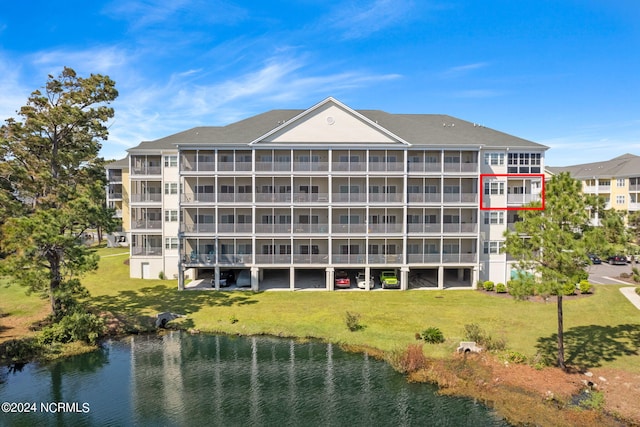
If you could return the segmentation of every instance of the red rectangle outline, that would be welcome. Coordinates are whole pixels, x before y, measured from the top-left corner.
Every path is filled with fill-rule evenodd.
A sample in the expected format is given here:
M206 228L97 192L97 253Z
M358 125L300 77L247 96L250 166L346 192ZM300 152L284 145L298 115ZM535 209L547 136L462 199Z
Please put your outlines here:
M520 210L545 210L545 174L480 174L480 204L479 206L480 210L505 210L509 211ZM483 207L484 185L484 177L498 177L517 178L538 177L542 179L542 184L541 195L542 203L541 207Z

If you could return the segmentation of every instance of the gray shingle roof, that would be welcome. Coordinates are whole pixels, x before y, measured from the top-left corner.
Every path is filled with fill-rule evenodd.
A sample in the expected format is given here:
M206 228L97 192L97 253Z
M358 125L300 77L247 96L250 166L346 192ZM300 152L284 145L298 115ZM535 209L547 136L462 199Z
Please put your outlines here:
M126 157L121 159L113 161L105 165L106 170L107 169L128 169L129 167L129 159L130 158Z
M561 167L547 167L553 173L568 172L572 177L578 179L601 178L621 178L633 176L640 176L640 156L627 153L621 156L605 161Z
M503 148L507 147L546 150L546 146L450 116L438 114L393 114L378 110L355 110L360 114L414 146L430 146L441 147L449 145L457 147L463 146L493 148ZM149 149L175 149L177 144L197 145L201 144L230 145L247 144L261 137L291 119L308 110L271 110L225 126L209 126L197 127L152 141L145 141L130 150Z

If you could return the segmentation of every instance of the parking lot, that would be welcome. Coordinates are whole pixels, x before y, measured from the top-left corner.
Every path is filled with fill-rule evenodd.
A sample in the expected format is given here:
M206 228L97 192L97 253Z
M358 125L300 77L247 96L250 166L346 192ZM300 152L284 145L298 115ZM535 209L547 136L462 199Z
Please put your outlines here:
M587 268L587 272L590 274L589 281L595 284L634 284L630 279L620 279L619 277L621 273L626 273L631 274L632 270L631 264L623 265L610 265L604 262L602 264L592 265ZM637 263L636 266L640 267Z

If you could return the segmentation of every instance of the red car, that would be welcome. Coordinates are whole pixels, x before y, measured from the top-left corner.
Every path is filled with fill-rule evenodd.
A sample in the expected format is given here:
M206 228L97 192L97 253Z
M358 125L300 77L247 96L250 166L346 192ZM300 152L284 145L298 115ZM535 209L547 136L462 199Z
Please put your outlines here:
M349 288L350 286L350 280L348 275L346 271L336 271L335 274L335 287L340 288Z

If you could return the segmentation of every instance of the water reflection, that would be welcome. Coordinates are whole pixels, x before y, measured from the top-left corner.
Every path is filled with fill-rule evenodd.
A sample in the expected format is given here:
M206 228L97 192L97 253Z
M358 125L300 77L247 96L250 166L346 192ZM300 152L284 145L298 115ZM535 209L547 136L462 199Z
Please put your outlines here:
M433 386L422 384L409 384L386 364L362 354L349 354L332 345L257 337L247 338L188 334L169 332L163 336L135 336L124 342L112 342L99 352L75 357L53 365L41 367L29 364L22 372L5 373L6 382L0 385L0 401L76 401L90 403L91 411L86 414L11 414L0 419L0 425L186 425L247 426L279 425L292 426L369 426L373 425L422 426L506 425L484 407L466 399L437 396Z

